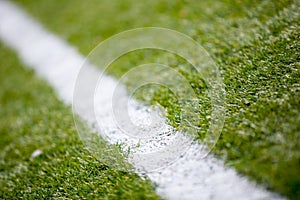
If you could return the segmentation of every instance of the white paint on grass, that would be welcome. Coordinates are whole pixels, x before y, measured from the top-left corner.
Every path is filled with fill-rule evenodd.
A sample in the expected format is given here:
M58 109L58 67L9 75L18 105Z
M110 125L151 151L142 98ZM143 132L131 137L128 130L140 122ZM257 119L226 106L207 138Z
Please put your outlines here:
M30 159L34 159L44 153L43 152L43 151L39 149L36 150L31 154Z
M21 60L28 66L32 68L52 86L57 92L60 98L67 104L72 104L74 86L81 66L84 61L84 57L79 54L76 50L65 42L54 35L46 31L45 29L12 3L5 1L0 1L0 37L5 44L9 46L17 52ZM278 195L271 193L240 176L232 169L225 167L222 161L215 159L211 154L202 160L198 151L204 151L199 144L192 144L184 156L183 156L171 165L147 174L150 179L158 185L157 190L158 194L167 199L273 199L280 198ZM104 75L103 84L107 85L106 90L98 91L100 95L106 97L101 99L101 107L96 107L98 110L97 120L107 125L105 131L111 132L109 140L110 143L121 142L128 146L137 144L135 140L123 134L114 124L110 109L112 95L117 82L112 78ZM156 141L149 141L143 143L133 156L137 155L138 159L131 161L138 167L147 167L157 161L148 162L143 157L142 152L156 151L161 148ZM146 112L145 108L133 100L133 104L129 108L133 114L131 116L133 121L148 120L142 117L149 116ZM89 105L85 105L84 100L82 102L82 109L78 111L82 118L89 120L91 119ZM172 127L165 125L161 131L166 134L175 131ZM187 140L181 133L177 132L171 136L172 137L177 137ZM99 71L91 66L91 71L90 75L100 73ZM165 137L164 137L161 142L169 143L170 137ZM121 98L129 99L126 95ZM90 120L89 123L95 123Z

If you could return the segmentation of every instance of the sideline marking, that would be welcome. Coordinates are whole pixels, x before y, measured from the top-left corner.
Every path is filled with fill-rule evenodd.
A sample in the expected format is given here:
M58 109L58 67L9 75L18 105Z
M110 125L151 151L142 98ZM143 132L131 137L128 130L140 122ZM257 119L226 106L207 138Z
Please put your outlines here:
M79 71L84 59L75 49L53 34L46 31L41 25L36 22L13 3L6 1L0 1L0 37L3 42L17 52L21 60L28 66L35 70L37 74L47 80L50 85L56 90L61 100L68 104L72 103L74 85ZM163 197L169 199L277 199L281 198L277 194L271 193L244 178L240 176L232 169L224 167L224 163L210 155L203 159L197 157L199 149L202 149L200 145L194 144L183 157L165 168L147 175L153 182L157 184L157 193ZM113 84L114 79L108 78Z

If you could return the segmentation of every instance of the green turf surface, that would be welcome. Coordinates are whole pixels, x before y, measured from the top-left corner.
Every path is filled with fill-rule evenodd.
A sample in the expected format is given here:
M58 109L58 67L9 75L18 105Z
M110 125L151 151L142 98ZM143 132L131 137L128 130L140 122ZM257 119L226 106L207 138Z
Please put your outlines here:
M135 174L115 170L104 165L94 158L84 147L82 143L79 139L75 128L71 108L67 107L60 102L51 88L43 81L37 78L32 70L26 69L18 62L18 58L9 50L0 43L0 103L1 107L0 112L0 199L43 199L47 198L78 199L159 199L154 191L154 188L148 180L143 180ZM30 158L32 153L38 149L42 150L43 154L33 159Z
M276 1L179 1L132 1L126 0L101 2L72 0L66 1L25 1L17 0L27 10L49 29L79 48L85 56L102 40L121 31L137 27L150 26L158 26L170 28L186 33L201 43L216 61L222 71L226 88L227 117L221 137L214 150L215 154L226 161L227 165L234 166L240 173L245 174L269 188L287 196L292 199L300 199L300 192L300 87L299 56L300 45L299 32L300 11L299 1L280 0ZM112 66L110 73L115 76L119 76L137 64L167 57L171 66L181 69L183 73L193 85L203 106L203 114L201 124L202 130L208 127L209 120L205 119L205 110L209 108L209 104L203 92L205 88L197 75L190 71L188 67L179 60L171 61L174 56L148 51L142 51L135 55L128 55L127 59L121 59ZM176 101L166 89L159 88L152 99L152 103L158 102L166 107L170 123L176 126L179 109ZM199 131L200 139L205 131ZM125 83L129 86L134 79Z

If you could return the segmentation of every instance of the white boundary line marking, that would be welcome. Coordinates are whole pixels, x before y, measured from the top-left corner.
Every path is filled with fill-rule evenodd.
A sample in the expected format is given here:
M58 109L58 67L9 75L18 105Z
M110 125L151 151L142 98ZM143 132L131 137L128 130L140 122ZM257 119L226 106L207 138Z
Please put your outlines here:
M23 62L28 66L32 68L56 90L60 98L67 104L71 104L74 86L76 78L84 59L75 49L53 34L48 32L19 8L10 2L4 1L0 1L0 37L4 43L16 51ZM157 190L158 194L167 199L275 199L282 198L277 195L269 192L240 176L232 169L224 167L223 162L216 159L211 155L207 156L204 160L197 157L197 151L201 150L200 145L193 145L184 157L178 160L173 164L165 168L147 175L152 181L158 185ZM106 85L110 87L110 82ZM111 81L115 80L107 78Z

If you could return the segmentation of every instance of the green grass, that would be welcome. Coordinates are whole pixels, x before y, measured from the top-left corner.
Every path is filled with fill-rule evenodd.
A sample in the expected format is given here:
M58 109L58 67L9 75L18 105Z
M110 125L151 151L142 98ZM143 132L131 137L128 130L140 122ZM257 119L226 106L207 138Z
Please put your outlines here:
M47 198L78 199L158 199L153 186L148 180L143 180L135 174L116 170L109 167L101 163L90 154L79 139L75 128L71 109L58 100L53 90L43 81L37 78L32 70L26 69L18 62L18 58L9 50L0 43L0 57L2 61L0 64L0 103L1 107L0 112L0 132L1 136L0 145L0 199L43 199ZM30 158L32 153L37 149L43 150L43 154L33 159Z
M85 56L101 41L115 34L128 29L147 26L158 26L174 29L189 35L202 44L219 65L226 85L227 116L221 137L214 149L214 153L225 161L227 165L235 167L239 172L248 176L270 189L278 192L292 199L300 199L300 85L300 41L299 34L300 30L299 1L282 0L276 1L197 1L193 0L179 1L168 0L162 1L133 1L127 0L113 1L105 0L98 4L93 1L82 1L78 0L66 1L26 1L18 0L19 3L49 29L79 48ZM175 56L164 53L144 50L120 59L108 71L117 78L136 65L161 60L180 71L192 84L202 106L200 123L196 124L200 129L197 136L202 139L210 121L205 117L209 112L210 105L208 99L205 95L205 86L198 75L193 72L189 66ZM177 100L166 88L156 88L150 103L159 103L165 107L170 124L176 127L180 110ZM129 87L136 81L132 79L124 83ZM146 88L144 94L148 94L151 88ZM142 101L147 97L139 95Z

